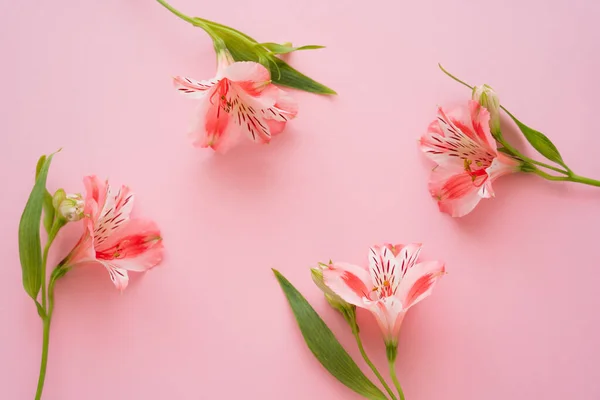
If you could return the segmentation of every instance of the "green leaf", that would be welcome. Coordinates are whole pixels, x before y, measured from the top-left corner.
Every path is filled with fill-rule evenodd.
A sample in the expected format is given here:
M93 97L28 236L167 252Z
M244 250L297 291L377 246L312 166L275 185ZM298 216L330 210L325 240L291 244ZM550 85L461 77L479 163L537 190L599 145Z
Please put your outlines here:
M19 252L22 269L23 286L25 290L32 299L36 300L41 287L42 277L42 258L40 234L40 224L45 194L47 193L46 186L46 181L48 172L53 155L46 157L42 157L43 161L40 166L36 181L25 207L20 222L18 235L19 241Z
M532 146L535 149L543 156L552 161L568 169L569 169L563 160L558 150L549 138L542 133L525 125L509 112L506 108L502 107L504 111L508 114L517 125L527 140Z
M273 271L291 307L304 338L309 348L322 365L336 378L342 383L359 394L373 400L386 400L386 396L366 377L354 361L344 349L324 322L307 301L287 279L276 270Z
M43 224L45 229L47 233L50 233L54 220L55 209L54 208L52 195L45 189L43 204L43 209L44 213Z
M297 47L293 47L285 44L281 44L269 42L267 43L260 43L260 45L268 50L274 54L285 54L290 53L295 51L304 50L321 49L326 46L314 45L308 45Z
M301 73L279 58L273 57L273 59L275 66L268 65L271 72L273 82L280 85L303 90L309 92L320 94L326 94L333 95L338 94L333 90L315 81Z
M44 215L43 224L46 231L48 233L50 232L54 219L54 214L55 212L52 201L52 195L44 188L45 192L44 197L43 207ZM46 161L46 154L40 157L36 166L36 172L35 179L37 180L41 169Z
M222 41L233 57L237 61L251 61L260 63L270 70L272 82L276 84L318 94L337 94L335 91L301 73L290 66L285 62L263 48L257 41L242 33L231 28L209 21L204 20L201 24L208 25L212 37L214 34L218 39L213 38L215 45L218 40Z

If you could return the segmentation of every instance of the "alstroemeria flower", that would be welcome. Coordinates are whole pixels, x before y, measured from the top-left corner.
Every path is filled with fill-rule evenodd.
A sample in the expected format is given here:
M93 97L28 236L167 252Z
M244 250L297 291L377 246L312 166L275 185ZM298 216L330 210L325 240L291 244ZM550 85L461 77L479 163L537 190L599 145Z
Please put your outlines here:
M429 184L430 193L438 202L439 210L455 217L461 217L471 212L482 198L494 197L492 182L499 177L519 170L520 162L498 151L495 141L490 132L490 113L476 101L470 100L467 107L459 108L447 113L439 107L437 119L430 124L427 132L420 140L420 147L427 156L439 165L432 172Z
M236 143L242 132L256 143L268 143L272 136L282 132L287 121L294 118L298 112L296 102L282 90L271 84L270 73L263 65L253 62L234 62L228 52L224 51L218 55L218 68L216 77L206 81L197 81L190 78L178 76L174 78L174 85L179 92L191 98L199 99L200 103L197 113L197 118L190 133L194 144L199 147L210 147L219 152L225 152Z
M369 269L346 263L331 263L323 272L324 284L345 301L356 306L370 310L375 317L383 333L387 345L396 346L402 321L408 309L430 295L434 284L445 272L444 263L437 261L416 263L421 249L421 244L395 245L386 244L381 246L374 246L369 250Z
M71 267L88 263L98 263L104 266L116 287L121 290L125 289L128 283L128 271L144 272L162 262L163 246L159 228L154 222L142 219L130 218L130 213L133 207L134 195L127 186L122 186L119 190L115 190L109 186L107 181L103 181L95 176L89 176L84 178L86 193L84 215L84 224L85 230L79 241L66 259L65 264Z

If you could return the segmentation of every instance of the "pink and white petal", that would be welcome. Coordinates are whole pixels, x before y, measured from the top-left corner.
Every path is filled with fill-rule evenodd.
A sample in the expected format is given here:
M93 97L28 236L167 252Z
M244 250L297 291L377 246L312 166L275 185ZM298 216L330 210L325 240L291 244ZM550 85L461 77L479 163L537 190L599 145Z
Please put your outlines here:
M362 267L346 263L335 263L323 269L323 278L325 285L331 289L336 294L348 303L365 308L365 300L368 300L372 290L372 284L369 272Z
M260 110L265 118L282 122L286 122L296 117L298 112L298 105L295 99L283 90L273 85L271 85L264 91L270 94L272 91L277 99L272 107L266 107Z
M203 148L210 147L222 153L228 150L236 142L239 135L239 130L236 131L232 125L230 115L220 108L218 104L212 104L208 95L199 105L195 115L195 119L189 134L192 140L194 146Z
M223 71L223 77L235 83L235 85L243 90L250 95L255 96L259 95L270 83L270 71L261 64L255 62L245 61L243 62L236 62L226 67Z
M271 136L275 136L281 133L285 129L286 123L286 122L275 121L275 120L270 119L266 119L265 121L269 128L271 135Z
M481 143L483 144L495 152L497 148L496 142L491 134L490 125L490 115L489 111L474 100L469 100L469 108L471 120L471 125Z
M96 244L96 252L106 252L108 248L112 248L118 245L123 245L123 241L127 238L136 237L141 237L148 241L152 241L161 237L160 229L155 222L147 219L133 218L123 223L120 228L112 233L108 239L101 244ZM118 252L123 253L123 250Z
M140 272L144 272L158 265L162 261L164 252L164 246L161 239L156 239L149 245L147 249L134 257L119 258L111 261L114 265L124 270Z
M128 274L126 270L119 268L112 264L107 262L102 263L107 270L109 274L111 280L115 286L118 290L123 291L128 285Z
M432 196L439 200L452 200L462 198L473 192L477 193L479 188L473 180L472 176L465 171L457 171L453 169L444 168L440 166L434 169L431 174L429 184L429 189Z
M98 219L98 215L103 208L105 203L108 190L108 181L99 179L96 175L85 176L83 180L86 191L85 205L84 214L91 215L94 220Z
M126 219L129 219L131 211L132 211L135 197L134 194L128 186L123 185L120 189L115 196L115 200L114 205L116 212Z
M178 76L173 78L173 84L176 89L182 94L188 97L193 98L203 98L218 81L219 80L210 80L198 81L188 77Z
M401 273L401 276L404 276L409 269L413 267L416 263L420 254L422 245L419 243L412 243L404 246L400 251L397 257L397 261L399 265Z
M486 170L486 172L489 177L492 182L501 176L520 171L519 170L520 162L509 156L502 153L499 153L497 157L493 161L490 166Z
M106 245L105 241L110 241L116 231L129 220L129 216L133 206L133 202L134 198L133 194L128 187L122 186L117 192L110 186L108 186L108 192L104 207L95 225L93 234L94 238L94 243L97 249Z
M270 142L272 135L269 125L264 117L257 113L253 108L249 108L244 120L239 126L241 132L246 135L255 142L262 143L266 143ZM237 122L239 120L233 119Z
M478 195L482 198L490 198L495 197L495 193L492 186L492 181L489 179L487 179L480 188L478 192Z
M430 192L433 198L437 200L440 211L449 214L454 217L460 217L465 215L472 211L481 199L479 195L479 187L475 185L470 175L464 172L457 174L453 171L438 166L432 173L429 184Z
M473 211L481 199L477 190L464 197L465 198L450 200L438 200L438 207L441 212L448 214L453 217L457 218L462 217L468 214Z
M405 311L431 294L433 288L436 282L445 272L445 267L443 263L438 261L430 261L417 264L412 268L407 271L402 281L397 294L405 309Z
M386 343L396 343L405 314L405 309L399 298L394 296L390 297L387 297L377 301L370 302L368 308L374 316L384 336Z
M375 245L369 249L369 254L368 258L369 262L369 270L371 279L380 297L391 296L398 286L402 276L396 259L392 251L386 246Z

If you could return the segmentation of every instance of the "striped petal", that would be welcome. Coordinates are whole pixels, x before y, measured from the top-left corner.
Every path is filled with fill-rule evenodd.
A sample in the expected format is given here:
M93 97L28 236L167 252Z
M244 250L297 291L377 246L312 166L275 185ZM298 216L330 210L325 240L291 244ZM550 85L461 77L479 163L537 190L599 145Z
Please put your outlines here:
M358 266L346 263L333 263L323 270L323 279L326 286L330 288L333 292L347 302L360 307L366 307L365 300L368 300L373 288L369 272L363 268Z

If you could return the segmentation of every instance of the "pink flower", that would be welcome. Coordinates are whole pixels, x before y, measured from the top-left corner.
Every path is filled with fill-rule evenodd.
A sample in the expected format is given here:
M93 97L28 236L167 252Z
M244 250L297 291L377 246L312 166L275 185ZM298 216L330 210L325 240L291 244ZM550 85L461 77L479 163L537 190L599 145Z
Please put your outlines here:
M332 263L322 272L325 285L346 302L371 311L375 317L384 335L387 345L396 346L399 332L404 316L408 309L430 295L433 287L438 278L444 274L445 270L444 264L438 261L416 263L421 249L421 244L395 245L385 244L381 246L374 246L370 249L368 269L347 263Z
M79 241L66 259L66 264L70 267L92 262L102 264L107 270L111 279L117 288L121 290L126 289L128 282L128 271L143 272L159 264L162 260L163 246L159 230L155 223L149 220L135 219L130 218L130 213L133 207L134 195L127 186L123 186L117 191L110 187L107 181L103 182L95 176L84 177L86 192L84 215L84 224L85 230Z
M430 193L438 202L439 210L455 217L461 217L472 211L481 199L493 197L492 182L500 176L518 171L520 163L511 157L497 151L496 143L490 132L490 113L476 101L470 100L467 107L457 109L447 114L439 107L437 119L430 124L427 132L420 140L420 147L427 156L439 165L432 172L429 184Z
M224 152L237 142L242 132L258 143L269 143L272 136L282 132L287 121L294 118L297 113L297 106L294 100L282 90L271 84L269 71L259 63L251 62L234 62L227 51L219 53L217 76L209 81L198 81L185 77L174 77L174 84L180 93L200 101L195 123L190 133L196 146L203 147L210 147L219 152Z

